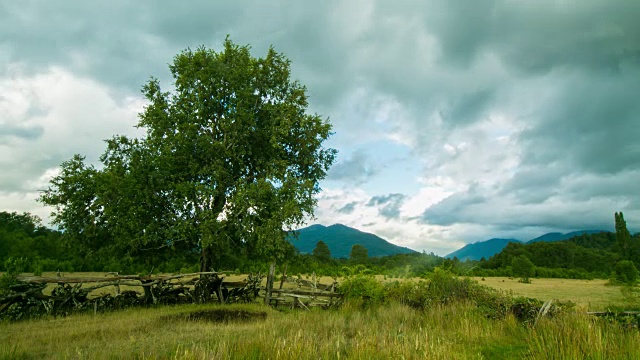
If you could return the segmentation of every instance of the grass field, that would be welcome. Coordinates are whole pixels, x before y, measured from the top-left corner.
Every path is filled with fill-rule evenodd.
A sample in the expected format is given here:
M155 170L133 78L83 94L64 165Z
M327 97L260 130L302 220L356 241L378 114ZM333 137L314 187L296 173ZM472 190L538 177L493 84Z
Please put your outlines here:
M210 304L140 308L100 314L77 314L65 318L32 320L14 323L0 323L0 359L64 359L69 358L92 359L131 358L146 359L325 359L386 359L393 358L418 359L640 359L640 332L587 315L580 309L552 319L543 319L535 325L519 323L512 316L502 320L491 320L471 304L457 304L433 307L420 311L396 303L365 309L348 304L338 309L305 311L277 311L259 304L222 306ZM522 284L507 278L487 278L479 283L531 297L547 299L571 300L592 309L604 308L611 302L621 304L624 300L619 287L605 286L605 281L534 279L532 284ZM211 310L255 312L265 314L267 319L219 322L187 320L183 314Z
M488 277L483 281L479 278L473 278L483 284L501 290L528 297L535 298L545 301L554 299L561 300L569 300L586 310L604 310L609 306L623 306L627 305L619 286L609 286L607 280L585 280L563 279L532 279L530 284L521 283L516 279L496 277Z
M640 336L637 330L629 331L585 315L573 314L554 319L545 319L534 327L520 324L510 317L505 320L489 320L470 305L461 304L418 311L396 304L365 310L348 306L338 310L296 311L280 312L258 305L228 306L223 308L267 313L266 320L238 323L215 323L172 319L171 315L221 308L214 305L171 306L130 310L94 315L76 315L65 318L0 324L0 359L82 358L89 359L129 358L150 359L316 359L320 358L387 359L393 358L416 359L496 359L507 358L554 359L636 359L640 357Z

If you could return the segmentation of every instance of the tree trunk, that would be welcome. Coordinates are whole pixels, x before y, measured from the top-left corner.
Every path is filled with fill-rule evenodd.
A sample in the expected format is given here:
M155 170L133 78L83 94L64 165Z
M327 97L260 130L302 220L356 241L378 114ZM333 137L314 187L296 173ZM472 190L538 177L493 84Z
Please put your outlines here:
M210 255L208 254L210 250L210 249L204 246L203 246L201 251L200 264L200 272L207 272L209 267L210 267L209 260Z

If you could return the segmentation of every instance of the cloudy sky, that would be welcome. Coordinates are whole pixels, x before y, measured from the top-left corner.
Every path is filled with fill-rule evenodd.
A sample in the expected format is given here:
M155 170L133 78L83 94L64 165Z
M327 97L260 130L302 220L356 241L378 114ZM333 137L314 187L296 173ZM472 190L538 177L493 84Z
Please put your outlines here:
M167 65L180 50L201 45L219 50L227 33L235 43L251 45L254 56L263 56L270 45L290 58L295 78L308 86L311 111L329 117L336 133L328 145L339 150L338 160L325 180L314 222L324 224L342 223L383 237L397 244L443 255L470 242L496 237L533 238L546 232L585 229L612 229L614 211L623 211L631 230L640 230L640 0L525 0L333 1L70 1L24 1L0 0L0 211L29 211L47 220L49 211L34 200L63 161L80 152L96 163L105 146L102 141L116 134L136 135L137 114L145 104L139 89L152 74L170 85Z

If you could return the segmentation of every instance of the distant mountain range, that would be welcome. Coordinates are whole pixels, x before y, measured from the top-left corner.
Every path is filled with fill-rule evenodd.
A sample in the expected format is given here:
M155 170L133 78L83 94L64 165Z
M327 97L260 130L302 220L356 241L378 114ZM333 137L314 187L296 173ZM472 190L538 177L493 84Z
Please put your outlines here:
M502 239L494 238L488 240L466 245L460 249L453 252L445 256L447 258L452 258L456 257L461 260L479 260L482 258L488 259L492 256L502 251L509 242L524 242L517 239ZM584 234L590 234L603 232L603 230L581 230L564 234L555 232L549 233L543 235L528 241L525 243L548 242L553 242L565 240Z
M466 245L464 247L445 256L447 258L452 258L456 257L461 260L471 259L472 260L479 260L484 257L486 259L501 251L509 242L521 242L520 240L514 239L508 239L494 238L488 240Z
M360 231L356 229L340 224L335 224L330 226L314 225L297 230L298 236L298 240L291 236L288 239L300 252L310 254L316 246L317 242L321 240L327 244L333 258L348 258L353 245L359 244L368 249L368 253L370 257L375 257L399 254L416 253L411 249L395 245L373 234Z
M401 254L416 253L411 249L395 245L376 235L360 231L342 224L335 224L330 226L314 225L297 230L298 239L290 235L288 239L301 253L310 254L316 246L317 242L321 240L325 242L329 248L333 258L348 258L353 245L359 244L368 249L369 256L374 257ZM461 260L479 260L483 257L487 259L503 250L509 242L529 243L544 242L553 242L565 240L584 234L591 234L603 232L603 230L582 230L566 233L551 232L527 241L510 238L509 239L495 238L466 245L444 257L451 258L456 257Z
M544 242L552 242L566 240L580 235L587 234L591 234L603 232L605 230L582 230L578 231L571 232L564 234L555 232L546 234L536 238L528 241L527 243Z

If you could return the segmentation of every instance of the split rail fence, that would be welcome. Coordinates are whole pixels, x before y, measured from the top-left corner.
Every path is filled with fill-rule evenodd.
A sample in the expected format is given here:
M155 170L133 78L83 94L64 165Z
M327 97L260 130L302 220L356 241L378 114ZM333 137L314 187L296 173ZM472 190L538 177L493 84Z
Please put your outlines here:
M326 285L318 283L314 273L311 281L287 276L286 269L281 277L279 287L274 289L275 273L275 264L272 263L266 281L266 287L262 285L264 277L260 274L250 274L242 279L229 280L223 275L230 272L205 272L160 276L120 275L112 272L103 277L62 276L48 277L19 275L9 289L0 295L0 318L18 319L45 314L62 315L79 310L91 310L95 312L112 309L154 304L204 303L214 301L221 303L252 302L259 298L264 298L265 304L276 306L287 306L307 309L314 306L331 307L341 303L342 295L336 292L336 282Z
M286 265L281 277L279 286L276 290L274 287L275 273L275 264L272 264L268 273L264 297L265 304L276 306L285 306L293 308L299 307L307 310L311 307L320 307L327 308L340 305L344 296L336 291L337 283L335 278L331 284L321 284L318 280L314 272L311 276L311 280L306 280L299 277L291 277L286 274L287 269Z

